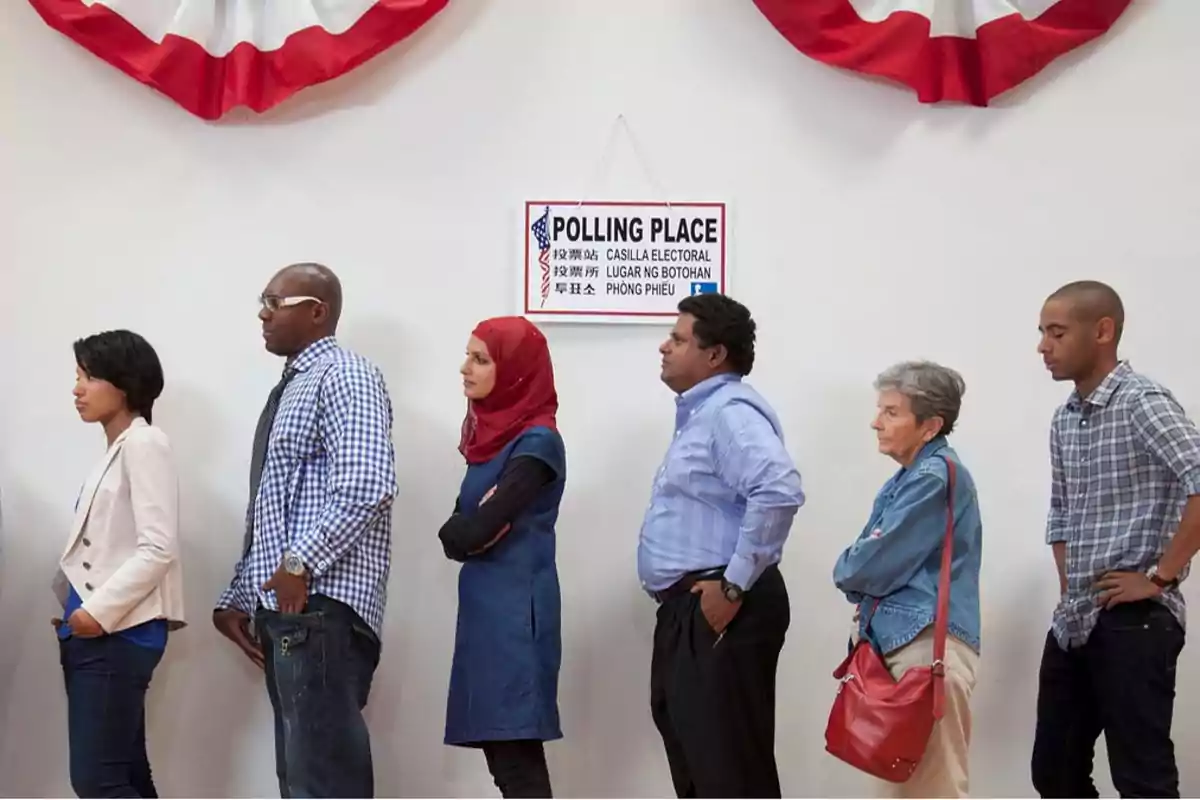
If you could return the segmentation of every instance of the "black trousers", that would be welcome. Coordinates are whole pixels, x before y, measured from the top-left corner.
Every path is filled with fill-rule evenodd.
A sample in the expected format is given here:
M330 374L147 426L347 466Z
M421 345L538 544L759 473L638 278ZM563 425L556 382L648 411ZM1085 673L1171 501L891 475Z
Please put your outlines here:
M775 758L775 692L777 663L791 618L786 583L777 567L769 567L745 596L739 612L721 638L715 634L700 611L699 596L683 591L667 599L659 606L651 670L651 711L663 740L676 794L681 798L727 797L750 798L782 796Z
M489 741L481 744L493 779L503 798L551 798L552 794L550 781L543 743L538 740L515 740L511 741Z
M1145 601L1118 606L1102 613L1085 646L1064 652L1051 633L1047 638L1040 671L1036 734L1032 762L1032 782L1042 798L1098 798L1098 793L1092 779L1094 747L1099 735L1104 732L1112 780L1121 797L1179 798L1179 780L1171 734L1177 662L1184 643L1184 631L1168 609L1155 601Z

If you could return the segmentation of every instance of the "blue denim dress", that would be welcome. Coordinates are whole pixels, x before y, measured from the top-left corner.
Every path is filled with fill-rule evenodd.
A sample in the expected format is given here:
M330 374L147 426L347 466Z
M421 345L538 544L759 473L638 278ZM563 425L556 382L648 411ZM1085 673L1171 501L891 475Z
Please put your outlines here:
M509 458L532 456L548 464L557 477L513 523L511 529L495 546L463 563L460 572L456 639L450 679L444 740L447 745L476 746L484 742L533 739L545 741L561 738L557 693L561 659L560 592L555 560L555 526L565 482L565 449L559 433L540 426L524 432L488 463L469 466L458 496L462 514L478 507L481 499L497 482Z

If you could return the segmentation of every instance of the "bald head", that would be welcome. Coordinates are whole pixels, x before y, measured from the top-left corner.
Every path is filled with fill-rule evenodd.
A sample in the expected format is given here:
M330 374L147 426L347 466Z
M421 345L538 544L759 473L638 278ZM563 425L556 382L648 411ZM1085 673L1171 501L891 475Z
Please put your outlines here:
M1109 285L1096 281L1077 281L1061 287L1048 297L1042 308L1039 321L1040 340L1038 348L1046 366L1055 380L1073 381L1081 397L1087 397L1118 364L1118 345L1124 322L1124 308L1119 296Z
M1066 284L1051 294L1047 301L1056 300L1066 303L1070 308L1072 315L1082 322L1093 324L1103 319L1111 319L1113 326L1113 345L1118 344L1123 331L1124 319L1124 308L1121 298L1111 286L1099 281L1083 280Z
M288 266L276 273L264 290L259 318L262 323L265 346L270 352L287 357L293 357L318 340L335 335L342 306L342 293L339 278L327 267L314 263L296 263Z
M329 308L328 323L331 334L336 331L342 308L342 291L340 281L336 274L327 266L313 262L304 262L290 265L282 269L277 273L273 282L278 282L288 288L289 293L313 296L321 300Z

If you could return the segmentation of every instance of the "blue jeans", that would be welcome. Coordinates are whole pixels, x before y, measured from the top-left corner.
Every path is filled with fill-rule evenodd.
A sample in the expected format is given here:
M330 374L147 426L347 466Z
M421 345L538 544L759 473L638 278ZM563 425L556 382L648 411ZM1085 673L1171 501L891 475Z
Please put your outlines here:
M153 782L145 744L145 696L153 673L163 655L163 651L137 645L120 636L107 635L95 638L70 637L60 642L60 660L64 674L68 705L68 732L70 777L73 790L79 797L132 798L154 798L158 796Z
M373 797L374 787L369 733L363 715L380 652L379 639L349 606L321 595L312 595L303 614L284 614L259 608L255 620L256 632L263 647L267 688L273 706L275 722L276 769L282 798L333 797Z

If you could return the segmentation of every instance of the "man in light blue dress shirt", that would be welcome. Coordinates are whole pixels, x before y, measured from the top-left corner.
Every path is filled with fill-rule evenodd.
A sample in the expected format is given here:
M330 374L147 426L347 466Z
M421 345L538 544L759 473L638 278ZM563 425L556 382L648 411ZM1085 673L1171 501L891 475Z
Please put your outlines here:
M672 335L661 345L663 382L678 395L674 436L655 480L639 540L638 567L642 586L659 604L651 671L651 703L654 720L662 736L676 793L681 797L779 797L781 792L774 752L776 668L791 614L786 587L778 565L795 513L804 502L800 476L786 450L778 417L764 399L742 380L753 368L756 325L746 307L722 294L704 294L683 299Z

